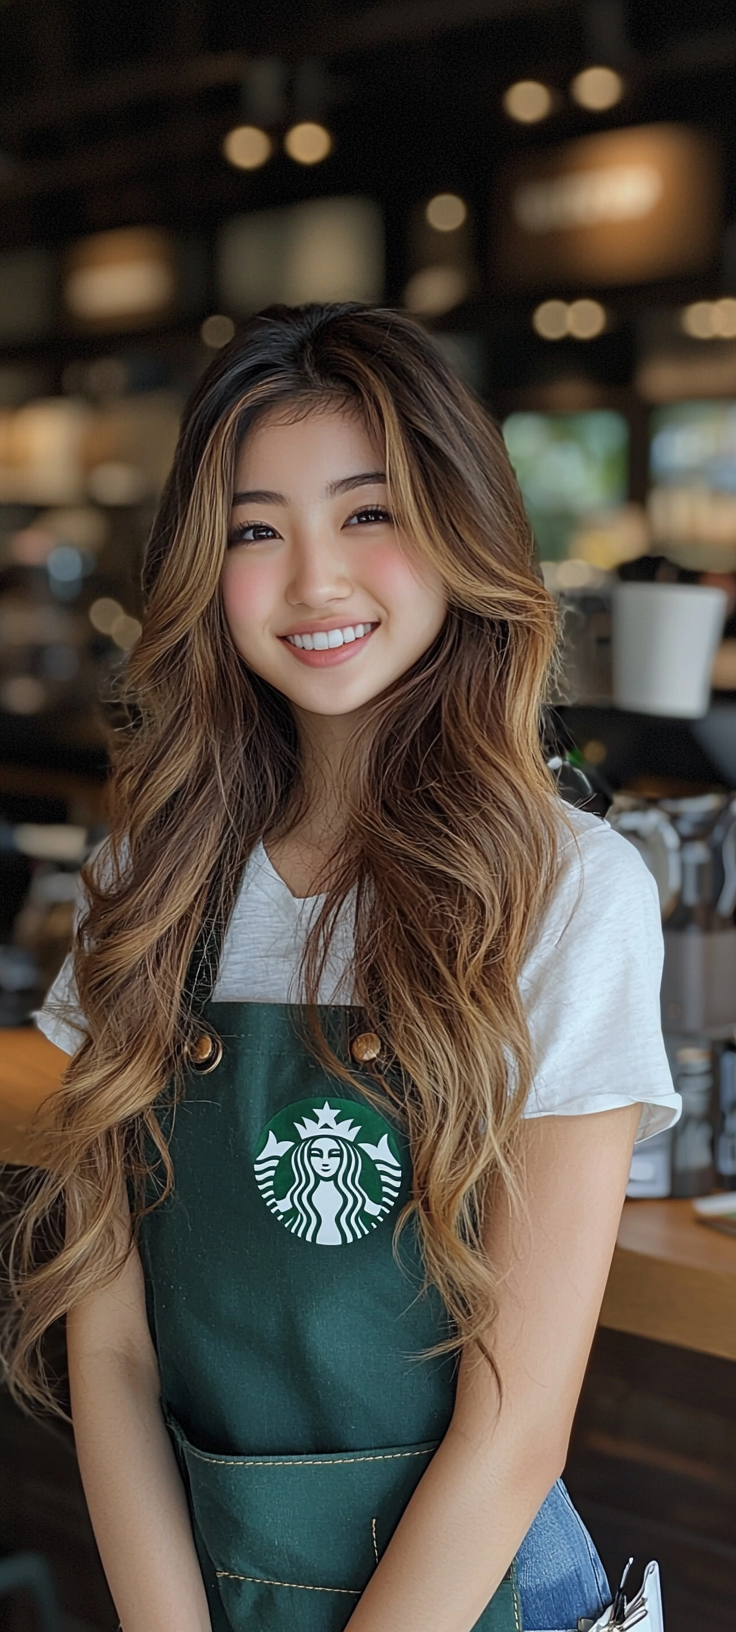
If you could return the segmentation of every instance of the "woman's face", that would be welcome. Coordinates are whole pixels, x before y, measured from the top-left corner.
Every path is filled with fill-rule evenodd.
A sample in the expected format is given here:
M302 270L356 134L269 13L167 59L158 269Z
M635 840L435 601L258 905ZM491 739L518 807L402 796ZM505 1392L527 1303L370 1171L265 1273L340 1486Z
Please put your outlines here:
M331 1178L335 1176L340 1164L340 1153L339 1146L334 1140L327 1137L317 1137L312 1143L309 1154L309 1159L314 1171L322 1178Z
M396 681L432 644L444 622L447 605L442 581L397 529L388 510L383 455L369 437L359 417L346 410L324 408L291 423L275 415L265 418L245 441L237 458L228 552L222 574L223 607L233 641L249 667L289 699L296 709L322 716L348 715L364 707Z

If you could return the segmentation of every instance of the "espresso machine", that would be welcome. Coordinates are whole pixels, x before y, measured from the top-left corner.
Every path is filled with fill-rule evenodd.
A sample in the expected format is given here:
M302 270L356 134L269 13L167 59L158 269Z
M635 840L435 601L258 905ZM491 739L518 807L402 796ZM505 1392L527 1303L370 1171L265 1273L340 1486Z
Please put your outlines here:
M677 1127L646 1142L633 1158L628 1195L701 1195L719 1184L736 1189L736 884L736 794L707 792L690 797L653 799L625 793L616 794L607 819L640 852L657 885L662 915L665 952L661 996L662 1026L675 1087L683 1096L683 1116Z

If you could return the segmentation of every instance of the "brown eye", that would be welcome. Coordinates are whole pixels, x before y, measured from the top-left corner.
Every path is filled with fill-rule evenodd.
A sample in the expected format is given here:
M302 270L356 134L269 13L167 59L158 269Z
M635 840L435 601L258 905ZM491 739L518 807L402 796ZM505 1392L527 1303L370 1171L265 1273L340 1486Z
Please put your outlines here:
M354 513L348 520L346 525L363 524L390 523L392 519L391 514L382 506L368 506Z
M228 536L228 545L231 546L243 543L254 543L280 537L275 529L266 524L260 523L243 523L231 530Z

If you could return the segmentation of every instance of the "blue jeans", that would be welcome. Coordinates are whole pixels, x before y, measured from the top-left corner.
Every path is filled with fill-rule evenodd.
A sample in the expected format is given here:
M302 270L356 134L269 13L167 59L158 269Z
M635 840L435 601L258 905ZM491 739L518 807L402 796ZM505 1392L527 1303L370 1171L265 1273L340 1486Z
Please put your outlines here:
M560 1479L552 1489L538 1513L517 1554L517 1574L521 1600L523 1632L574 1632L580 1617L596 1619L611 1601L611 1593L603 1566L590 1536L574 1507L563 1483Z

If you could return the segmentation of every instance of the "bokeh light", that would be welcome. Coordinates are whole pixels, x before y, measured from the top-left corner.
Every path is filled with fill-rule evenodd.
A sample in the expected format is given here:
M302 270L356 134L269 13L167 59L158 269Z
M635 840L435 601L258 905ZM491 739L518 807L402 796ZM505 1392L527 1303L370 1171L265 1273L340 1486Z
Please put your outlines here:
M724 297L716 301L697 301L684 308L680 315L681 326L687 335L698 340L704 340L736 338L736 297Z
M457 230L463 225L467 218L467 206L464 200L456 194L450 193L439 193L432 198L427 205L425 213L428 224L435 230L441 232L452 232Z
M267 162L273 150L273 143L267 132L257 126L246 124L235 127L225 137L222 148L223 154L227 161L235 167L246 170L256 170Z
M220 314L212 314L205 319L201 326L200 333L201 339L208 348L215 350L221 349L231 341L235 333L235 324L230 317Z
M29 675L17 675L6 680L0 688L0 706L7 712L20 715L30 715L40 712L46 705L48 698L47 688L40 679Z
M541 338L550 341L560 340L567 336L580 341L591 340L601 334L606 326L607 314L600 302L584 296L570 303L557 299L550 299L540 304L532 314L532 325Z
M142 632L142 626L140 621L133 617L123 613L115 621L110 630L111 639L122 651L129 651L135 646Z
M553 95L549 88L542 83L534 80L523 80L510 85L502 98L502 104L508 116L518 122L529 124L540 122L551 113L553 106Z
M574 101L587 110L594 112L603 112L616 105L624 95L624 83L620 75L614 70L605 66L591 66L578 74L571 82L570 93Z
M333 142L330 132L321 124L311 121L302 121L291 127L284 136L284 148L289 157L296 162L305 165L314 165L326 159L332 150Z
M541 303L535 310L532 317L532 323L537 335L546 340L558 340L564 337L568 331L568 308L567 303L559 299L551 299Z
M435 265L421 269L411 277L404 292L404 303L408 310L422 316L439 316L451 310L465 299L469 291L469 277L463 269L455 266Z
M572 302L568 309L568 331L573 338L580 340L590 340L602 333L606 325L606 309L596 300L589 298L581 298Z
M124 615L124 610L119 602L111 597L100 597L93 602L88 611L88 617L94 628L100 633L109 634L117 620Z

